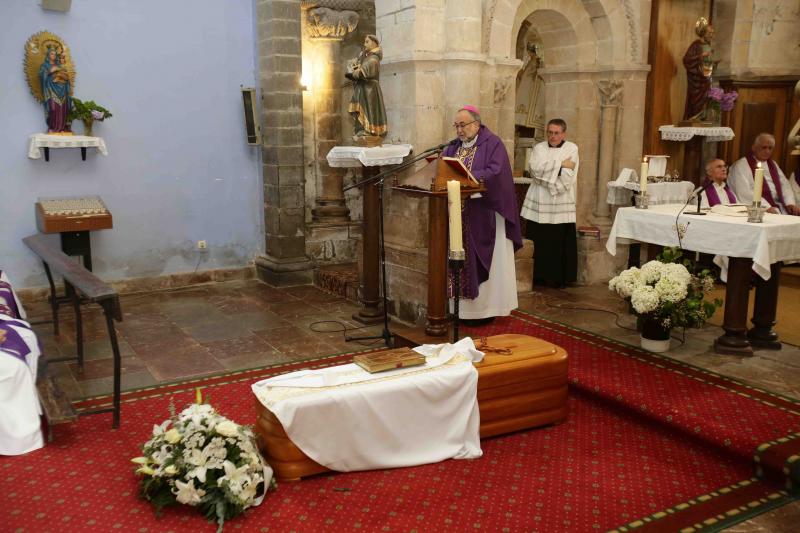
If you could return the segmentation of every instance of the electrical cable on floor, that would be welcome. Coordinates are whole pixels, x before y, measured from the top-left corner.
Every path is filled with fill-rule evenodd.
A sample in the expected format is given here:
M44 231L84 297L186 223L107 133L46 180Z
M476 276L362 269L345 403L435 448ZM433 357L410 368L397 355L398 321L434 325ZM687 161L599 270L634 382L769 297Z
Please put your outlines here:
M367 325L356 327L349 327L343 322L336 320L324 320L311 323L308 327L311 331L318 333L331 333L342 332L343 339L346 339L348 332L374 327L376 325ZM319 329L315 329L316 325L326 323L337 324L342 328L340 329L325 330ZM354 342L359 345L367 347L373 346L379 343L383 343L383 339L379 338L369 342L355 341L348 341L350 342Z
M618 312L600 308L594 308L575 306L570 306L556 305L545 301L545 305L556 309L586 311L593 311L611 314L615 316L615 320L614 324L621 329L634 332L640 332L637 329L624 326L619 323L621 316ZM685 328L684 326L681 339L675 336L671 336L671 338L677 341L683 346L685 343Z

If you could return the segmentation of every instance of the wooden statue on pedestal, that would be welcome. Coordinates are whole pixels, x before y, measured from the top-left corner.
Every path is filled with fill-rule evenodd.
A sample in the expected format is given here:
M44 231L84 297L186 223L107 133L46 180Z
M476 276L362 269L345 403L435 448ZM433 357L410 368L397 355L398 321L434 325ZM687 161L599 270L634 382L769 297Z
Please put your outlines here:
M687 92L683 120L678 126L705 125L712 125L708 123L701 123L701 117L706 109L706 105L708 98L708 92L712 83L712 77L714 68L718 62L712 58L713 50L711 45L714 35L714 28L705 17L701 17L695 24L695 32L698 37L690 46L684 56L683 61L687 74Z
M348 63L345 76L352 81L353 91L348 110L354 120L355 131L354 140L358 145L375 146L381 145L388 131L386 115L382 92L379 82L380 64L382 53L378 38L374 35L368 35L364 42L364 50L355 58Z

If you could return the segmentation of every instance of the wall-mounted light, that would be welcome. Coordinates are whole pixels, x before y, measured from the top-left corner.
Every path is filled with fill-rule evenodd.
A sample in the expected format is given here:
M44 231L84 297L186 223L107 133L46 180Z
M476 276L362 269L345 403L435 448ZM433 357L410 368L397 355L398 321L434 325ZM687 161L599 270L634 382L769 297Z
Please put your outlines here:
M311 78L310 69L304 68L300 79L300 83L302 91L307 91L311 90Z

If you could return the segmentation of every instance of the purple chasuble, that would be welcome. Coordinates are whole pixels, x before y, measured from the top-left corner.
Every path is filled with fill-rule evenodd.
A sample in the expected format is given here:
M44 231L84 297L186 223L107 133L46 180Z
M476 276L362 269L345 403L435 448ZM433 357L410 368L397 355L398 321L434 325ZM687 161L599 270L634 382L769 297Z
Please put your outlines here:
M705 190L708 201L709 206L712 207L721 203L715 187L713 185L709 185ZM726 182L724 189L727 195L730 204L734 204L738 202L732 190L728 187ZM706 179L706 183L710 183L711 180Z
M476 179L482 180L486 189L481 198L467 198L463 217L466 230L464 237L466 255L465 278L465 297L473 298L477 296L479 284L488 280L495 243L496 223L495 212L499 213L505 220L506 237L512 241L515 251L522 247L522 240L519 221L519 213L514 186L512 171L506 150L500 138L491 132L485 125L481 125L477 138L477 147L471 167L471 172ZM445 149L443 155L449 157L456 157L461 142L457 140L450 143Z
M0 351L17 358L24 362L25 362L25 357L31 352L27 344L21 336L9 325L5 323L0 323L0 331L5 332L5 339L0 344Z

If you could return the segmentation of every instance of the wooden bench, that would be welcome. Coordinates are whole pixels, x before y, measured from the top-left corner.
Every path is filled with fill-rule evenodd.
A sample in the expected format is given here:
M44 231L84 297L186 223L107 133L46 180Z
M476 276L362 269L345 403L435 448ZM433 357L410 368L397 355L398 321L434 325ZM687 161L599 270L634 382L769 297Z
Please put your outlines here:
M75 357L67 357L47 359L44 363L37 386L42 397L42 405L48 425L69 422L77 416L66 398L60 392L46 370L47 363L71 360L77 360L81 372L84 362L83 329L80 305L84 303L95 303L101 306L105 315L108 334L113 354L114 373L113 380L113 406L82 411L76 414L82 415L113 412L113 428L118 428L120 423L121 359L114 321L122 321L122 314L118 295L115 289L98 278L91 272L63 252L46 234L36 234L24 238L23 242L41 259L50 287L50 301L57 335L58 303L65 300L71 302L75 313L77 353ZM63 277L67 297L58 296L53 278L54 274Z

